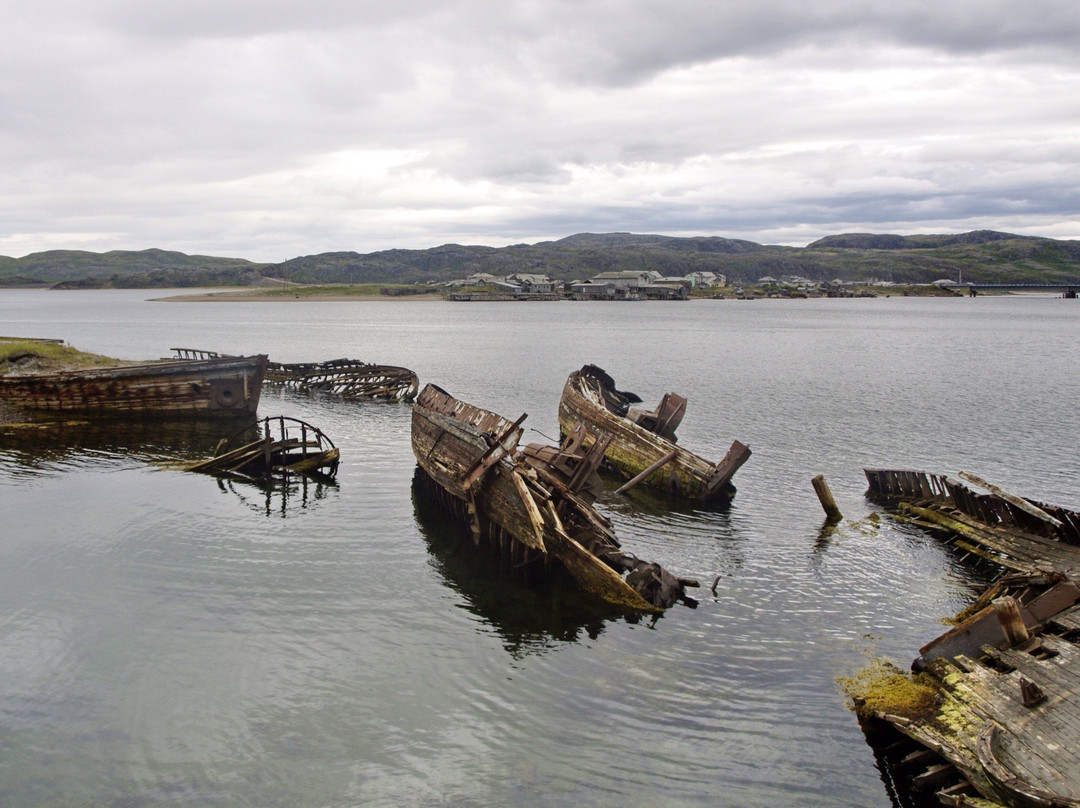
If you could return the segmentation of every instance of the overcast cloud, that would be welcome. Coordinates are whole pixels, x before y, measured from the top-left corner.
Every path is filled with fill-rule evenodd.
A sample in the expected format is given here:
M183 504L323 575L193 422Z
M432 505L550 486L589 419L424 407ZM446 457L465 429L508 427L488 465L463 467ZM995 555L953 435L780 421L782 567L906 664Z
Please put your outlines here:
M957 232L983 228L1080 240L1080 5L1073 0L892 0L756 0L287 0L34 0L0 0L5 41L0 57L0 255L19 256L46 249L163 249L273 261L327 251L430 247L449 242L498 246L607 231L722 236L797 245L838 232Z

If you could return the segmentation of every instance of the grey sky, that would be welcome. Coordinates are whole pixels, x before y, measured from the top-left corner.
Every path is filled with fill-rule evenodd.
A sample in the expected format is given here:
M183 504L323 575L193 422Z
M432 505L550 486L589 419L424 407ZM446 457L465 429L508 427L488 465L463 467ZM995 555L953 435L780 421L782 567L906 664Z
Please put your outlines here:
M189 0L167 3L142 0L0 0L5 46L0 52L0 255L18 256L46 249L164 249L274 261L324 251L430 247L449 242L497 246L608 231L723 236L797 245L838 232L955 232L984 228L1080 240L1080 5L1073 1L814 0L642 0Z

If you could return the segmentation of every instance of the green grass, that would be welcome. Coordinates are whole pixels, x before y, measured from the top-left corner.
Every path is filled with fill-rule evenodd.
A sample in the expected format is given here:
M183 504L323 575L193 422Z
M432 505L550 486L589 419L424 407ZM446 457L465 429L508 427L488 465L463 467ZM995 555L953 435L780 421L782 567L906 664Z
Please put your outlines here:
M49 372L53 370L108 366L118 364L119 360L113 358L81 351L65 344L43 340L0 337L0 374L5 374L16 368L31 366L35 372Z

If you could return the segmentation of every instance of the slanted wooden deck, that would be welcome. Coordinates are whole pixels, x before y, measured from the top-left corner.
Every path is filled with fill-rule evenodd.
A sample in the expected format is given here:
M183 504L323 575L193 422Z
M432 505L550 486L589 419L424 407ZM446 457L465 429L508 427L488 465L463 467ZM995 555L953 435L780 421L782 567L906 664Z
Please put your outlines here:
M936 795L941 804L959 806L1035 806L1039 808L1080 807L1080 534L1080 513L1018 498L970 474L962 478L989 493L978 492L958 479L916 471L867 469L868 496L889 506L902 519L925 527L960 549L998 565L1003 574L973 605L970 616L922 648L913 666L921 685L930 684L936 692L931 710L860 713L868 728L890 727L920 745L902 759L916 768L910 783Z

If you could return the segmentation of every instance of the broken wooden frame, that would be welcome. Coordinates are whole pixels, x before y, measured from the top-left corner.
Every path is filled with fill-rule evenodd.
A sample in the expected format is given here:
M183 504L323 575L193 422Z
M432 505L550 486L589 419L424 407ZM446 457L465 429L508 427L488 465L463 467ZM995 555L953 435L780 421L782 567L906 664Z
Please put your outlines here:
M557 447L532 444L519 449L524 415L515 422L457 399L431 383L422 390L413 407L412 442L418 465L443 510L467 526L476 545L486 544L511 559L514 566L548 569L555 564L570 574L581 589L626 612L659 612L685 597L685 588L697 583L677 577L622 550L609 521L591 506L600 485L595 479L595 471L603 455L604 443L584 445L585 430L575 430Z
M929 711L903 715L879 711L862 717L873 728L888 727L918 744L899 759L899 766L914 768L912 783L934 793L944 805L1080 807L1080 584L1080 513L1015 496L973 474L961 473L959 479L919 471L867 469L868 497L889 505L899 519L924 527L969 554L993 563L1006 572L969 607L966 619L922 647L912 667L935 687L935 703ZM974 492L963 480L989 492Z
M364 399L398 401L412 401L419 390L419 380L415 372L404 367L366 363L359 360L343 358L311 363L292 363L268 362L265 377L266 384L277 384L289 389L304 392L329 394L348 399ZM177 356L184 358L203 358L219 356L216 352L190 348L172 348Z
M593 365L586 365L568 376L560 401L558 417L561 431L565 434L580 424L587 429L586 444L608 435L610 439L604 464L629 481L619 492L624 492L640 484L701 504L724 503L734 496L733 476L752 454L748 446L735 440L723 458L714 464L677 445L674 429L681 421L686 409L686 398L668 393L655 410L635 409L631 404L642 401L637 395L616 389L613 380L605 371Z
M296 474L334 478L338 469L340 453L328 436L316 427L299 419L283 416L266 417L259 423L262 433L258 438L248 439L254 427L249 427L219 442L214 457L185 466L185 470L218 475L237 475L252 479L267 479L276 475Z

